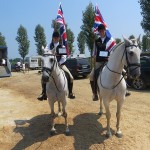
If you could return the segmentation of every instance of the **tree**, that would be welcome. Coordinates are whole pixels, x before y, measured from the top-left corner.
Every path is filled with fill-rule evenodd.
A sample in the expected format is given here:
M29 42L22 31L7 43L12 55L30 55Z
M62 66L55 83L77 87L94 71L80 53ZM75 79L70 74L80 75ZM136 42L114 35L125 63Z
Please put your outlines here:
M142 10L141 14L143 17L143 21L142 19L141 25L144 30L144 31L149 38L150 36L150 14L149 16L150 12L150 0L139 0L140 5Z
M80 53L80 54L84 54L85 52L85 39L83 31L79 31L81 32L79 33L77 38L78 46Z
M58 31L60 27L60 25L57 21L56 23L56 20L52 20L52 22L51 27L56 31Z
M0 45L3 46L7 46L5 39L5 38L1 33L0 31Z
M150 51L150 39L145 35L143 35L142 40L142 50L143 52Z
M18 29L17 35L18 35L16 38L17 43L18 41L19 46L18 50L21 57L22 57L24 63L24 60L26 56L29 52L29 48L30 40L29 42L28 37L26 29L21 25L20 26Z
M92 29L93 29L94 19L94 14L95 16L94 9L94 8L91 2L90 2L88 6L87 6L85 11L83 13L83 17L82 22L83 20L83 26L82 24L81 28L82 29L85 39L86 44L88 47L92 58L92 54L94 42L95 37L94 39L94 33ZM91 66L92 64L92 59L91 61Z
M75 40L74 33L70 30L72 29L67 28L66 33L67 31L67 35L68 47L70 54L73 54L74 50L73 51L73 46L74 38Z
M37 48L37 51L38 55L42 55L43 54L42 50L42 46L44 46L45 48L46 44L46 37L44 32L44 28L39 24L38 24L35 29L35 37L34 37L36 44L35 44Z
M121 39L119 38L117 38L115 39L116 43L117 44L121 42Z
M129 37L130 41L131 39L135 39L135 36L134 35L130 35Z

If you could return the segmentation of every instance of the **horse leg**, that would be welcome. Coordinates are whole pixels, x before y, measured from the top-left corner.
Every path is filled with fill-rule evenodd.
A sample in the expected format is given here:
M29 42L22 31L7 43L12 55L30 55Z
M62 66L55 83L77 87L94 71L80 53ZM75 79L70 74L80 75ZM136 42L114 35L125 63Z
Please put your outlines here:
M58 117L62 116L61 115L61 110L60 101L58 101Z
M66 109L66 100L62 102L62 112L63 112L62 116L64 117L65 121L65 125L66 129L65 133L67 136L70 135L70 129L69 131L68 121Z
M100 110L98 114L101 116L103 113L103 109L102 102L102 98L99 93L100 103Z
M52 123L51 134L52 135L56 134L55 123L54 121L56 116L54 110L54 102L49 101L50 106L51 110Z
M112 134L110 128L110 121L111 115L109 107L109 101L108 103L107 99L102 100L104 101L104 104L106 112L107 126L106 138L107 136L108 138L112 136Z
M119 100L121 101L117 101L117 114L116 112L117 122L116 126L117 130L116 135L119 139L120 138L122 137L122 133L120 129L120 121L121 113L121 109L123 104L123 100Z

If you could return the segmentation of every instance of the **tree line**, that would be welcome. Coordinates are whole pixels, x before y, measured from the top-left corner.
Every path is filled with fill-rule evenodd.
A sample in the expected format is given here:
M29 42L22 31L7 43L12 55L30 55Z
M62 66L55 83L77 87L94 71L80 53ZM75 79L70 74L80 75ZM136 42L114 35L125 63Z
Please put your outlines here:
M92 55L94 40L94 36L95 36L93 31L94 17L95 13L93 4L90 2L88 6L86 7L85 11L82 12L82 21L83 23L80 28L81 28L81 30L77 37L77 39L78 49L80 54L84 54L85 52L85 47L88 47L88 49L91 55ZM150 1L148 0L142 1L144 0L139 0L139 3L142 11L141 14L143 16L143 20L141 21L141 25L145 33L145 35L143 35L140 47L144 53L148 51L150 52L150 23L149 25L150 19L150 15L149 17L150 11ZM30 42L28 38L28 36L26 28L22 25L19 26L17 33L16 40L18 43L18 51L24 62L25 57L27 56L29 52ZM35 28L35 34L34 38L36 47L36 50L38 55L42 55L42 46L46 47L46 38L45 34L44 29L39 23ZM68 26L69 25L66 25L66 29L67 35L68 45L70 53L73 54L74 50L74 46L73 45L75 37L74 34ZM52 22L51 26L54 30L58 30L59 32L59 24L54 20L52 20ZM7 44L4 37L0 31L0 45L7 46ZM116 43L122 42L120 38L116 38ZM130 39L134 38L134 35L132 35L128 38Z

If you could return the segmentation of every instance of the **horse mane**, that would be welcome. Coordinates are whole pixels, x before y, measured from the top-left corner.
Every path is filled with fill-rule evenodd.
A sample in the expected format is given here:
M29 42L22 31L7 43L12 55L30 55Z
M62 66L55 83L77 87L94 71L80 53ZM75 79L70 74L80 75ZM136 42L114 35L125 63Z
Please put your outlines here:
M121 42L119 43L113 47L112 51L116 51L114 50L116 49L123 44L125 43L123 42Z

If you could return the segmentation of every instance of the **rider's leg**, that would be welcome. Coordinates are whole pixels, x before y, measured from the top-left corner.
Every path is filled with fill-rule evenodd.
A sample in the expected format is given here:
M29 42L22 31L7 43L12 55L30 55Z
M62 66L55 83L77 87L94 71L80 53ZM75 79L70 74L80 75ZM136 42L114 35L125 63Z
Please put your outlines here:
M68 98L73 99L75 98L75 96L73 92L72 93L73 87L73 81L74 79L72 75L68 69L65 65L61 65L62 70L63 70L68 73L70 78L70 82L68 83L68 87L69 93Z
M41 80L42 90L42 92L37 99L41 101L43 100L47 100L46 89L46 83Z
M90 83L93 95L93 101L97 101L98 99L97 90L97 86L94 84L96 83L94 79L95 79L94 76L94 68L93 68L90 74Z

